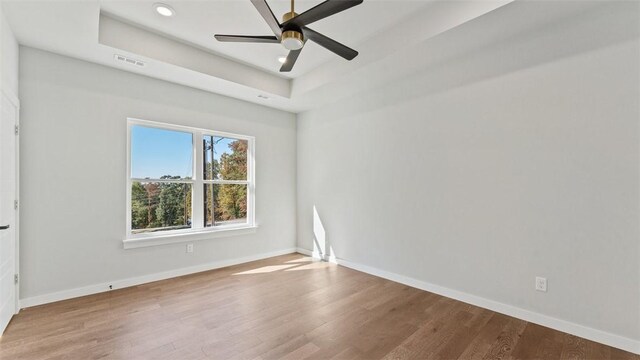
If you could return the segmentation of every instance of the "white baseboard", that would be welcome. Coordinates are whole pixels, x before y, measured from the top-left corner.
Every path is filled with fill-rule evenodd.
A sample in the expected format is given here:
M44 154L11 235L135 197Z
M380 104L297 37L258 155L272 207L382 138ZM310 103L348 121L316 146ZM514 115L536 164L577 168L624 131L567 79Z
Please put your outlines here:
M323 259L346 267L409 286L457 300L543 326L547 327L630 352L640 354L640 341L624 337L556 318L495 301L463 292L436 285L409 277L386 271L365 265L338 258ZM321 257L320 253L298 247L297 252L317 258Z
M276 256L293 253L297 252L297 248L288 248L282 250L259 254L238 258L218 261L157 273L131 278L124 279L72 289L26 298L20 300L20 307L25 308L54 302L124 288L176 277L201 272L254 261Z

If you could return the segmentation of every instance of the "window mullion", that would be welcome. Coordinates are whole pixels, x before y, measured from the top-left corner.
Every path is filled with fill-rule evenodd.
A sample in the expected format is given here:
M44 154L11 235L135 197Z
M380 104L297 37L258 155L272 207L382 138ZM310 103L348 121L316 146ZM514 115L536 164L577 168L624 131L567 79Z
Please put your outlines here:
M145 178L132 178L129 180L133 182L152 183L189 183L194 183L193 179L186 178L178 179L165 179Z
M192 207L192 228L197 229L204 228L204 191L203 187L204 168L203 163L204 159L203 152L203 136L201 131L194 131L193 133L194 141L193 139L194 165L194 181Z
M203 182L205 183L212 184L229 184L234 185L232 184L243 185L249 185L250 183L250 181L244 180L207 180Z

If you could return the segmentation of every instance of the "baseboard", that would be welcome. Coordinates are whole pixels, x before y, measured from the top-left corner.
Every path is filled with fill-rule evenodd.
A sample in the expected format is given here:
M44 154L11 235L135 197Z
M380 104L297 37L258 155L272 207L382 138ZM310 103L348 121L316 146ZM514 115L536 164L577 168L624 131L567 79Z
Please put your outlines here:
M463 292L436 285L430 283L365 265L338 258L324 259L325 260L356 270L406 285L467 303L533 323L577 336L640 355L640 341L613 334L567 321L520 308ZM322 258L320 253L297 247L297 252L317 258Z
M119 280L77 288L26 298L20 300L20 308L26 308L69 299L110 291L176 277L201 272L240 264L286 254L294 253L298 250L295 248L288 248L282 250L248 256L239 258L217 261L168 271Z

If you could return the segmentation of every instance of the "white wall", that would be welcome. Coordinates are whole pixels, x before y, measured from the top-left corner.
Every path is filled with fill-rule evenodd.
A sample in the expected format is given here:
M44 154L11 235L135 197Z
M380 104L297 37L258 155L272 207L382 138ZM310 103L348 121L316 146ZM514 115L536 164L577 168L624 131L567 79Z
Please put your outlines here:
M60 291L213 262L246 257L295 247L295 168L296 132L295 115L229 98L30 48L21 47L20 67L21 129L21 247L20 251L21 297L28 298ZM126 117L131 117L250 135L256 137L256 220L259 226L256 234L198 241L193 254L186 254L184 244L124 250L122 241L125 235Z
M14 96L18 96L18 63L19 53L18 44L10 27L2 11L2 7L0 3L0 90L5 90L9 92Z
M588 8L583 2L515 2L415 47L414 55L424 57L423 69L412 76L373 89L362 86L358 95L298 116L298 240L301 247L313 250L314 237L325 240L337 258L437 285L634 340L640 340L640 258L639 187L640 47L638 39L638 3L602 3ZM534 276L548 277L548 293L534 291ZM570 16L552 22L557 7ZM319 216L314 225L314 208Z

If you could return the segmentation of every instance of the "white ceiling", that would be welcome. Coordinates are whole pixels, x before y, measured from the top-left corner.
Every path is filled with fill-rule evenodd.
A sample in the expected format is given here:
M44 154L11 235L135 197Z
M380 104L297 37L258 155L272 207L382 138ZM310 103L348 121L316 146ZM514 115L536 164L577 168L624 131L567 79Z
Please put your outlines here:
M279 44L245 44L219 43L212 38L214 33L270 35L270 30L249 0L200 1L190 0L160 0L176 9L176 17L164 18L155 13L152 0L27 0L0 0L6 17L20 44L244 100L288 111L299 112L336 101L338 96L346 96L358 91L361 84L384 84L394 77L408 76L404 69L419 67L424 51L421 45L428 40L507 4L513 0L447 0L366 0L360 5L311 25L313 29L359 51L360 55L352 61L347 61L308 41L289 79L278 72L277 57L286 53ZM117 42L101 43L101 11L140 29L120 36ZM114 61L115 53L145 61L147 66L139 68ZM289 0L267 0L275 14L287 12ZM300 13L322 1L301 0L295 10Z
M177 14L173 17L169 18L158 15L153 8L154 0L124 1L103 0L99 2L104 11L148 28L189 42L214 52L289 78L297 77L336 57L336 55L312 42L307 43L294 68L290 73L279 73L280 64L276 59L280 56L286 55L287 51L280 44L248 44L220 43L213 38L213 34L254 35L274 35L268 26L249 0L185 1L168 0L163 2L174 8ZM312 24L309 27L333 39L357 50L357 45L364 40L393 26L405 17L428 4L428 1L385 0L367 0L362 4ZM267 0L276 17L280 19L290 6L290 0ZM322 0L297 0L295 4L296 12L300 13L320 3Z

